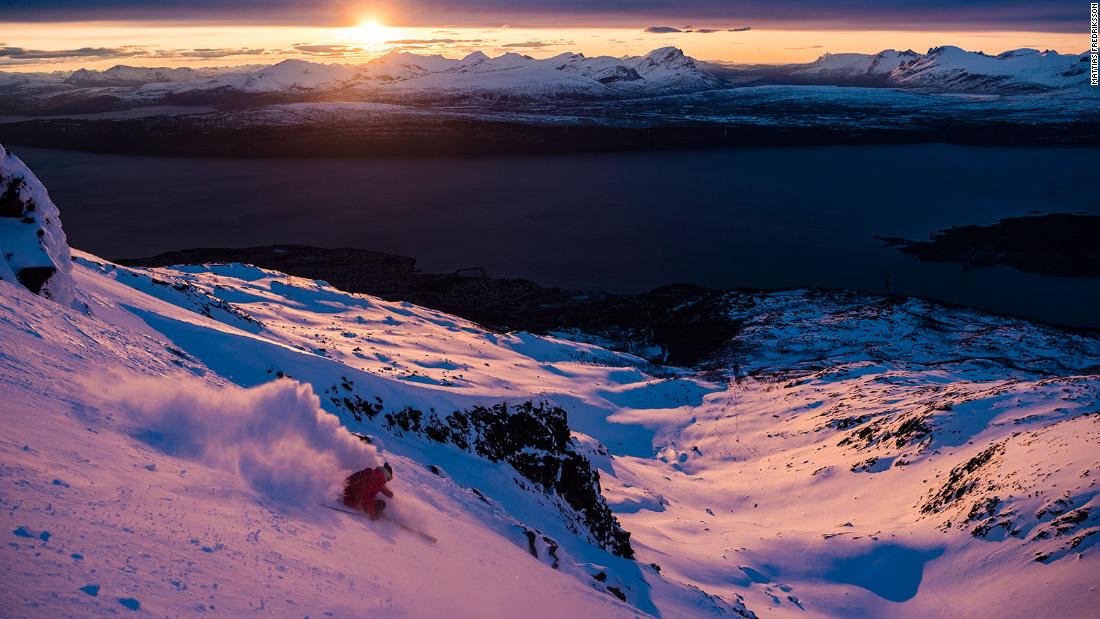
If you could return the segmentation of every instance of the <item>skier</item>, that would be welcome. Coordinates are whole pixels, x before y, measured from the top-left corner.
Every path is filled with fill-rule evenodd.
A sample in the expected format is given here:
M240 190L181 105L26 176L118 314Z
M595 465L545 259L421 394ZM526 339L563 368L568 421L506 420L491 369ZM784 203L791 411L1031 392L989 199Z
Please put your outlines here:
M386 483L393 478L392 468L387 461L380 467L363 469L351 475L346 479L343 495L343 503L347 506L356 510L365 511L372 520L377 520L381 515L387 504L375 496L380 492L390 499L394 496L393 492L386 487Z

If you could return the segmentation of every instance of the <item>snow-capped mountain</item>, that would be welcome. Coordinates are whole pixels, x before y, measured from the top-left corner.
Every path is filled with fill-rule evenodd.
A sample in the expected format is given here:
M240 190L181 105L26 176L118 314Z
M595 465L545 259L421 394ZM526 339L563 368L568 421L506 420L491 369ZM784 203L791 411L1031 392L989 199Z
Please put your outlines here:
M970 92L1011 93L1087 86L1087 55L1064 55L1053 51L1040 52L1033 49L1016 49L992 56L951 46L931 48L926 54L907 51L886 50L877 54L825 54L812 63L787 67L782 73L796 79L812 81L816 83L859 84L912 88L944 92Z
M238 263L130 269L76 250L70 272L75 304L59 303L6 278L0 281L0 414L9 431L0 446L6 543L0 549L4 607L26 616L106 616L132 608L155 614L393 616L591 616L734 617L967 616L1087 616L1097 605L1100 445L1100 337L918 300L835 291L731 292L677 308L690 319L727 320L736 333L698 368L662 367L584 340L494 331L441 312L338 290L327 284ZM433 544L386 521L371 523L322 508L348 471L385 460L395 467L393 518L438 540ZM5 167L38 199L46 192L13 155ZM0 237L8 261L37 256L38 249Z
M892 49L883 51L876 54L840 53L836 54L826 53L813 62L799 66L790 72L791 76L810 78L826 83L864 82L869 83L885 83L893 71L903 65L921 57L918 53L908 50L900 52Z
M118 65L102 71L82 69L73 72L64 80L71 85L92 87L103 86L114 86L118 87L137 86L152 83L176 82L215 77L229 71L240 72L241 68L229 69L205 69L158 67L153 68Z
M991 56L976 52L969 52L953 46L932 48L927 54L897 67L890 74L891 82L901 86L914 86L946 90L995 92L1022 89L1060 88L1087 85L1088 55L1066 55L1051 51L1042 52L1032 49L1018 49Z
M554 98L607 98L691 92L715 87L718 82L703 73L694 61L675 48L661 48L641 57L619 59L608 57L587 58L578 53L543 59L512 53L490 57L481 52L474 52L461 59L427 56L395 51L362 65L326 64L297 60L287 60L270 67L208 79L150 81L134 95L141 97L227 89L245 92L281 93L298 91L325 92L344 89L361 98L392 96L422 98L462 96L531 99Z

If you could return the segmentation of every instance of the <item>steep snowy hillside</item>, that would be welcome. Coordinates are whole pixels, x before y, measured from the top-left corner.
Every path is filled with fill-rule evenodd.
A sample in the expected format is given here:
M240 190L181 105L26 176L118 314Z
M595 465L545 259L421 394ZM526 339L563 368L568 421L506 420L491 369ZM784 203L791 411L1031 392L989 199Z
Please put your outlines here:
M586 455L603 447L568 428L565 411L537 388L540 373L590 367L595 374L614 373L635 359L580 344L490 333L468 322L419 308L343 293L323 284L239 265L159 271L129 270L78 252L71 272L81 306L62 305L8 282L0 282L0 382L4 419L13 430L0 445L3 476L15 482L2 496L8 542L3 549L3 606L29 616L100 615L135 607L160 615L213 610L226 617L257 610L278 614L357 616L506 616L528 607L537 615L634 616L645 614L751 616L734 597L722 600L670 579L633 560L633 548L600 493L599 479ZM335 496L344 475L385 458L397 469L392 517L415 531L332 512L321 505ZM429 545L419 531L438 539ZM346 430L358 430L368 445Z
M735 334L697 369L658 366L590 343L487 330L460 318L408 304L342 292L326 284L237 263L130 269L76 251L71 280L82 304L65 305L0 280L0 395L9 431L0 444L5 545L0 550L0 604L27 616L106 615L134 608L162 616L188 613L363 616L777 616L989 616L1086 616L1100 601L1094 582L1100 526L1100 338L918 300L829 291L727 293L685 314L727 321ZM434 544L389 522L370 523L321 508L347 472L385 459L394 464L394 518L439 540Z

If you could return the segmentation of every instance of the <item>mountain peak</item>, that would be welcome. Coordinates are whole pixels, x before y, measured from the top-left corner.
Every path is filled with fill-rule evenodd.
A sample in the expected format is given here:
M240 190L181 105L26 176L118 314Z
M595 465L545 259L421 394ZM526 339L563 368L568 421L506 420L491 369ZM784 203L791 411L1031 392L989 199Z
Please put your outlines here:
M940 46L929 49L926 55L929 56L961 56L973 53L959 47L950 45Z
M666 64L675 63L687 58L681 49L673 46L667 46L652 50L642 57L646 59L659 64Z
M490 57L480 50L478 50L468 54L462 58L461 62L464 64L475 64L490 60Z
M997 58L1003 59L1008 58L1030 56L1039 56L1051 53L1049 50L1046 52L1040 52L1039 50L1031 48L1018 48L1020 49L1009 50L997 55Z

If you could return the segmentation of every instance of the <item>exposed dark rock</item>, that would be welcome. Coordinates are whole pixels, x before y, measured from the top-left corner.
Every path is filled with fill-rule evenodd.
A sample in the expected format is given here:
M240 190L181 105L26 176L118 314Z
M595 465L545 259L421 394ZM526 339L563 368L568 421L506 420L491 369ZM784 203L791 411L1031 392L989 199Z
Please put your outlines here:
M568 426L566 413L562 408L543 403L524 402L519 404L499 403L489 407L477 406L443 415L432 409L426 412L409 407L386 413L381 398L370 402L353 393L345 394L355 383L344 377L340 383L325 391L332 404L350 413L360 422L364 419L375 420L397 435L417 435L436 442L449 444L494 462L505 461L544 494L561 498L572 513L564 513L571 525L586 533L592 542L619 556L633 558L628 532L623 530L601 494L599 475L589 461L577 451Z
M555 569L559 569L559 559L557 554L558 544L552 539L547 536L543 536L542 538L547 547L547 552L552 560L551 568Z
M930 514L938 512L968 494L980 483L981 479L979 472L997 457L1003 454L1005 450L1004 443L995 443L967 461L953 468L943 486L931 496L921 508L921 513Z
M930 412L917 414L897 416L893 415L885 415L851 432L837 444L841 446L851 445L860 450L865 449L874 445L891 443L896 447L901 447L918 442L933 431L929 424ZM852 428L863 422L870 417L865 415L857 418L849 417L838 421L836 427Z
M535 532L528 529L523 531L527 539L530 554L536 558L538 558L538 554L537 549L535 544L536 536Z
M26 267L19 270L16 274L17 279L22 285L35 294L39 294L46 283L56 272L56 268L49 266L42 266L38 267Z
M21 199L19 191L23 184L23 178L12 178L10 179L0 179L0 184L3 188L3 193L0 193L0 217L16 218L23 217L25 206L24 201Z

